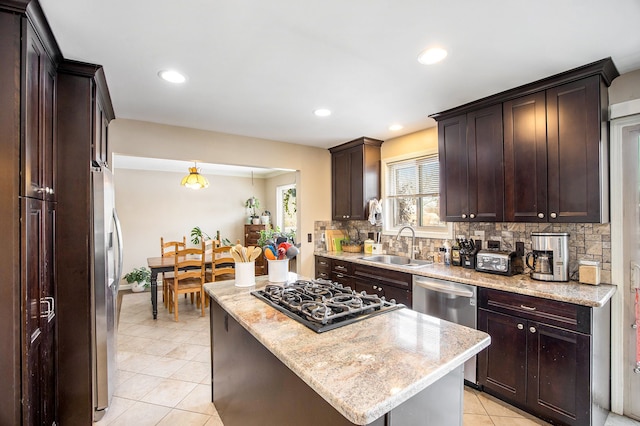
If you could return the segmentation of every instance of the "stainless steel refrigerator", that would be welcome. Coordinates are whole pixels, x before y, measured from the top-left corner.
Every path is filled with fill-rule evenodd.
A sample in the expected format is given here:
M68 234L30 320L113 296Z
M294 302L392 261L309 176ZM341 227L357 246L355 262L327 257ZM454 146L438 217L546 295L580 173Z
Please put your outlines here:
M116 370L117 334L117 297L122 269L122 238L120 225L115 208L115 202L112 172L107 167L94 165L92 169L93 260L92 301L93 312L92 324L92 344L94 421L100 420L108 408L113 395Z
M57 360L58 400L60 424L71 425L86 425L101 418L109 407L113 395L116 370L116 358L117 296L122 264L122 237L114 206L113 175L107 167L94 161L85 166L60 170L58 174L65 174L65 185L58 190L55 245L56 255L55 271L57 291Z

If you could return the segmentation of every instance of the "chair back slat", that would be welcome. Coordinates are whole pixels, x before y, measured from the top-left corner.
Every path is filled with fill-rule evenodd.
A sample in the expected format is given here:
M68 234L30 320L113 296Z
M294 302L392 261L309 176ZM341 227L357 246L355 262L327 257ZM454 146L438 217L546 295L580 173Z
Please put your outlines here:
M161 257L173 257L178 250L186 249L186 236L183 236L183 241L169 241L165 242L163 237L160 237L161 253Z

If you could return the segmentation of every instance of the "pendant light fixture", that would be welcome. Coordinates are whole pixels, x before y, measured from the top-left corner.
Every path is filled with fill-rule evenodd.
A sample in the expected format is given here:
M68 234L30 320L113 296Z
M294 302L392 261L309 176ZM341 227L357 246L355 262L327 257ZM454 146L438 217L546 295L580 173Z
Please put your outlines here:
M181 185L185 186L188 188L198 190L196 189L206 188L210 185L207 179L199 173L196 162L194 162L194 167L189 167L189 175L185 176L181 181Z

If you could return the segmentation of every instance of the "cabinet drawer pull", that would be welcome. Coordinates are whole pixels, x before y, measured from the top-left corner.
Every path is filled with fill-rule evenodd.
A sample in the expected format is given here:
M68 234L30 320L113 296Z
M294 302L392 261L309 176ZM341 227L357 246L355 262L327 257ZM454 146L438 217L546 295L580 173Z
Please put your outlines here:
M345 277L343 276L345 275L340 274L336 274L336 278L340 279Z
M521 308L528 311L534 311L538 308L534 307L531 307L524 305L521 304L520 307Z
M520 330L523 330L524 328L523 324L517 324L517 328Z
M334 269L338 270L345 271L347 270L347 268L343 266L338 265L334 267L336 268Z
M319 264L323 266L327 266L328 264L328 263L324 261L320 261Z
M535 333L536 332L536 328L534 327L530 327L529 330L531 333Z

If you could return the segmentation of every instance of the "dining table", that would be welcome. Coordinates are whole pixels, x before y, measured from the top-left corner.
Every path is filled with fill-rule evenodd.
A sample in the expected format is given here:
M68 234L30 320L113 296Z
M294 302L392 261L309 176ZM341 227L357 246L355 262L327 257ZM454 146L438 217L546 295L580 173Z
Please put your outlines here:
M153 319L157 319L157 277L159 273L169 272L173 272L174 270L176 260L175 256L163 257L151 257L147 258L147 264L151 272L151 298ZM212 265L212 256L208 254L205 258L205 266L208 267ZM185 267L184 269L198 269L200 266Z

